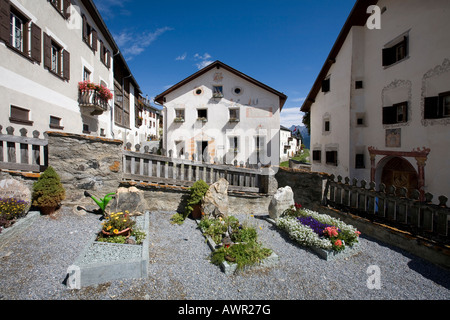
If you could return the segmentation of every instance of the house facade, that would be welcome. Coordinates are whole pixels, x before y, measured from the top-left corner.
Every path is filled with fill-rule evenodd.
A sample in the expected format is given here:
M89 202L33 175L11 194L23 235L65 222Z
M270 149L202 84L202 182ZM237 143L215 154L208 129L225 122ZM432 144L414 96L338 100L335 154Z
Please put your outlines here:
M301 140L294 137L293 136L291 130L283 126L280 126L280 162L284 162L287 161L295 155L299 151L301 144Z
M211 163L237 164L248 166L264 166L277 165L279 161L280 112L287 98L285 95L242 73L219 61L216 61L157 96L154 101L164 106L164 135L163 146L167 155Z
M366 1L358 0L346 22L301 110L310 113L312 170L362 180L373 181L378 185L383 183L387 186L404 187L410 192L415 189L420 190L423 199L425 191L436 195L450 195L450 152L448 145L450 138L450 43L448 39L450 2L443 0L424 2L419 0L401 1L384 0L376 1ZM380 28L370 28L365 22L376 17L378 13Z
M119 139L126 138L125 130L131 132L130 136L135 136L135 105L141 92L114 40L92 0L0 0L0 94L2 98L0 102L0 123L4 128L12 127L17 131L23 127L30 133L36 130L42 133L46 131L58 131Z

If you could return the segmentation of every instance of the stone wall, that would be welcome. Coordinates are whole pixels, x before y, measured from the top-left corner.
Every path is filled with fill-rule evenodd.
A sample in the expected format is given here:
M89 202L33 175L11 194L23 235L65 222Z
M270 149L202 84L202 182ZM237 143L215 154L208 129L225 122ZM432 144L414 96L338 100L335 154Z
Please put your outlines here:
M74 205L93 202L84 196L84 191L88 190L94 195L101 197L111 192L116 192L121 180L122 174L122 156L123 142L119 140L114 140L81 135L52 132L48 132L49 165L52 166L59 175L66 191L66 199L63 204Z
M311 172L303 170L288 168L284 168L280 167L274 178L278 181L278 188L290 186L294 192L294 199L296 203L300 203L303 207L315 210L321 205L323 192L323 188L328 177L328 175L324 173Z

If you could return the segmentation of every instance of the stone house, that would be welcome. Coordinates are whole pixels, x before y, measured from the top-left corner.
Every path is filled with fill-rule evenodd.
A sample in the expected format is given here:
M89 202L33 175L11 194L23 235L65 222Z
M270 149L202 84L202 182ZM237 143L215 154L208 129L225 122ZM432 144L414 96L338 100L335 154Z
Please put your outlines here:
M313 171L372 181L390 186L405 187L409 190L419 189L422 195L427 192L437 195L450 195L450 152L448 145L450 138L450 43L448 39L450 2L445 0L426 2L418 0L403 1L381 0L358 0L355 5L327 58L300 111L310 113L312 166ZM372 28L374 19L378 20L380 28Z
M164 123L163 146L168 156L188 158L209 163L215 163L236 164L250 166L260 166L278 165L280 157L279 151L280 133L280 113L287 98L284 94L219 61L215 62L202 69L155 97L155 102L164 106L163 111Z
M140 90L105 23L92 0L57 0L53 1L19 0L0 0L0 94L2 98L0 102L0 124L4 127L10 126L16 129L26 128L30 133L35 130L41 132L54 131L114 138L127 137L118 132L125 129L132 132L137 130L134 124L136 97L140 97ZM115 97L109 100L97 91L90 89L81 94L78 83L87 81L107 88Z

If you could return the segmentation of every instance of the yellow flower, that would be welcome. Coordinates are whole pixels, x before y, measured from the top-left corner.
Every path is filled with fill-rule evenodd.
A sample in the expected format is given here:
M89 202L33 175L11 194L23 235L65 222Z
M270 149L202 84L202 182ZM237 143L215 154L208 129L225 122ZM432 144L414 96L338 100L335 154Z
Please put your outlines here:
M114 229L113 232L114 234L118 234L120 232L116 229Z
M113 226L108 226L107 229L108 232L112 227Z

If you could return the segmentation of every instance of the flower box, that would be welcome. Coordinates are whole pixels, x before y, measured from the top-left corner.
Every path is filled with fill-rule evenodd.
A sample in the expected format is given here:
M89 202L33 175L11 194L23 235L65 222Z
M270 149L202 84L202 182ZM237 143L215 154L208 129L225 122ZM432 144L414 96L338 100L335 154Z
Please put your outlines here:
M288 234L290 238L302 246L309 248L322 258L328 261L346 258L354 255L360 252L359 237L360 232L350 225L346 224L338 219L306 209L295 208L287 210L288 212L275 220L269 218L267 220ZM347 243L343 240L346 239Z
M148 235L149 225L149 213L148 211L142 216L134 217L137 227L147 233L147 235L141 244L121 244L95 241L103 227L100 224L98 230L72 265L68 266L67 287L70 289L80 289L87 286L95 285L119 279L133 279L146 278L148 275L149 251L149 239Z

